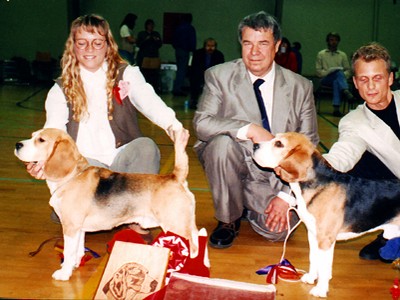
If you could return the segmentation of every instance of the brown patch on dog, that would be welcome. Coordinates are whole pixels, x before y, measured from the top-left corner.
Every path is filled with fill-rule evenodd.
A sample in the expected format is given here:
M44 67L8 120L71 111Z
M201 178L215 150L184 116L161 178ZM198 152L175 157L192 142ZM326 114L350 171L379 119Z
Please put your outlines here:
M305 193L303 196L306 201L308 211L315 217L316 223L317 237L320 249L326 250L330 248L332 244L336 241L336 238L344 223L344 218L343 220L346 196L346 192L342 186L335 184L330 184L319 189L314 190L314 195L310 195L309 193Z

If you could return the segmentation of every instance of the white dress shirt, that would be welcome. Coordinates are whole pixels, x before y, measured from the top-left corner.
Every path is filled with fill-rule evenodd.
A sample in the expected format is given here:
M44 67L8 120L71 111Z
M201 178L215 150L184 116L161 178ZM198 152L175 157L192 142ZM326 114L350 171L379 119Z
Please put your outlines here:
M259 88L262 96L268 119L269 123L271 127L272 122L273 96L273 91L275 76L275 62L273 62L271 70L263 77L261 78L254 75L250 72L248 72L249 75L253 84L258 79L262 79L266 82L262 83ZM248 140L247 135L248 129L250 124L243 127L239 130L237 134L237 138L244 140ZM254 97L255 100L255 94Z

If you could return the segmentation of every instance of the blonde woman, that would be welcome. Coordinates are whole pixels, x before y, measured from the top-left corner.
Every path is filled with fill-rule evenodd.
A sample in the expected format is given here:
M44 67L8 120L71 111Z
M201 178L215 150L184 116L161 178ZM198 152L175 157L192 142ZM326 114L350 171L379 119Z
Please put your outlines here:
M182 130L182 125L176 118L174 111L165 105L162 99L158 97L154 90L145 80L138 67L132 66L124 62L118 53L118 47L110 30L108 22L98 15L86 15L78 18L72 23L70 33L66 43L62 59L62 75L50 90L45 103L46 115L46 122L44 127L58 128L66 131L74 138L81 153L94 165L106 167L114 171L137 173L159 173L160 156L158 147L150 138L142 136L138 123L136 111L140 112L155 124L164 129L173 140L173 130ZM36 178L44 179L42 170L43 162L27 165L28 172Z

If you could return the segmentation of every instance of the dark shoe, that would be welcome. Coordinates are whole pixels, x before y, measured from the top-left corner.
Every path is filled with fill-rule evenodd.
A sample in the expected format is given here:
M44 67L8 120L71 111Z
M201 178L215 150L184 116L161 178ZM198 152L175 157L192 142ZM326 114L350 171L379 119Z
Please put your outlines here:
M362 259L369 260L382 260L380 255L379 254L379 249L386 245L387 239L383 238L383 234L379 234L376 239L369 244L363 247L360 252L358 256Z
M246 208L244 208L242 215L240 219L242 221L248 221L248 209Z
M50 216L51 221L56 224L61 224L61 222L58 216L53 209Z
M224 223L219 221L217 226L212 233L210 237L209 242L210 246L214 248L223 249L232 246L234 240L239 233L240 223L241 219L239 217L239 219L233 222L229 223Z
M333 111L333 116L336 117L342 117L343 115L340 111L336 110Z

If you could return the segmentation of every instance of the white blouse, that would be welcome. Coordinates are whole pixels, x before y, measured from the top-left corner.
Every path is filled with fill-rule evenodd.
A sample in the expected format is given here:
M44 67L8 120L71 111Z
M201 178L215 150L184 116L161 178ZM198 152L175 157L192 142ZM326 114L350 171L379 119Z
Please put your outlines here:
M107 165L111 164L117 154L123 147L115 148L115 139L108 120L107 109L106 78L107 62L100 69L93 73L81 67L81 76L88 103L88 116L80 121L79 129L77 139L77 146L82 155L86 157L95 159ZM175 112L165 104L161 98L155 92L151 85L146 82L138 67L134 66L127 66L123 75L123 81L129 82L129 98L133 105L145 116L154 123L165 130L171 126L175 130L182 128L182 125L176 118ZM45 103L46 115L46 119L45 128L58 128L65 131L69 113L66 99L64 93L57 83L50 89Z

